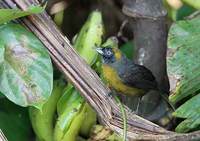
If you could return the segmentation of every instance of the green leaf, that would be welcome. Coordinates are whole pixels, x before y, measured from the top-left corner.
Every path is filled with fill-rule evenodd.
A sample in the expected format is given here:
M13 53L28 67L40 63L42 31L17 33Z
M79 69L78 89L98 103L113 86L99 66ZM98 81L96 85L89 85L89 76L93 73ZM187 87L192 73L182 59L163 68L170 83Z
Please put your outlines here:
M189 118L194 117L198 115L199 115L200 109L200 103L199 105L200 101L200 94L199 94L195 96L186 102L176 110L173 114L174 116L182 118Z
M0 127L9 141L26 141L30 140L31 132L31 126L28 115L28 112L26 108L23 108L16 105L4 98L0 99Z
M87 63L91 65L94 64L97 58L97 51L93 48L100 46L102 42L102 38L104 31L103 23L102 18L101 12L97 11L93 11L89 16L86 22L81 29L75 40L74 46L80 55L80 56L84 58Z
M170 29L168 39L168 51L167 66L169 78L170 78L171 94L169 98L172 103L176 103L184 98L185 98L192 95L199 90L200 90L200 62L199 64L200 56L200 47L199 49L200 44L199 40L200 32L200 19L196 17L196 19L185 21L180 21L175 24L174 23Z
M174 116L182 118L186 118L186 120L185 120L179 124L176 128L176 132L182 132L180 133L191 131L195 129L200 126L200 94L199 94L195 96L186 102L173 113Z
M39 110L34 107L30 107L29 110L29 114L32 125L32 127L39 141L53 141L53 137L54 123L56 121L54 121L56 113L56 109L57 103L59 99L63 93L63 90L66 84L61 79L57 80L54 80L53 89L52 93L48 100L44 105L42 108L42 110Z
M58 115L64 114L63 113L66 109L66 108L70 107L73 102L76 101L82 101L83 99L76 89L69 83L64 91L64 93L59 100L57 104L57 109Z
M182 118L190 118L198 116L200 116L200 94L199 94L195 96L186 102L176 110L173 114L174 116Z
M76 138L83 123L83 122L87 120L86 115L86 103L84 103L83 105L82 103L81 109L80 107L78 112L71 122L69 129L66 131L65 132L65 133L61 141L68 141L66 140L72 141L76 141Z
M70 128L71 124L75 117L79 114L81 107L83 107L84 103L84 100L76 90L74 90L66 100L67 105L63 103L65 108L62 108L62 105L60 106L64 111L57 109L62 112L59 116L56 123L55 128L54 135L54 139L55 141L59 141L63 138L65 134L68 130ZM63 98L65 97L61 97L61 99ZM78 99L75 98L79 97L78 98Z
M25 11L23 11L19 9L0 9L0 24L2 24L18 18L26 16L33 14L41 13L45 8L46 7L36 6L31 6Z
M200 116L195 117L186 119L179 124L176 128L175 131L179 133L185 133L191 131L198 130L199 129L200 121Z
M0 27L0 58L0 91L10 100L19 105L24 106L34 106L37 108L41 108L44 103L46 102L50 95L52 90L53 78L53 73L52 64L49 55L47 51L41 42L30 32L25 29L25 28L18 24L9 23Z
M0 99L5 97L0 91Z
M197 9L200 9L200 1L198 0L182 0L183 2Z
M183 19L191 14L196 11L195 9L187 5L183 5L180 9L178 9L176 13L178 13L176 15L176 19L179 20L183 20Z
M194 11L197 10L192 7L188 5L185 5L185 4L179 8L177 9L175 9L169 5L166 1L167 0L163 0L164 4L165 7L168 13L168 17L172 19L173 21L182 20L184 19L184 17L188 16L194 12L196 12Z
M134 55L133 51L134 53L134 45L132 41L128 41L130 42L127 42L123 45L120 47L120 49L126 56L128 58L132 60Z
M176 132L186 132L193 131L198 129L200 125L200 94L193 96L200 91L200 86L200 62L199 64L200 56L200 47L199 49L200 44L199 40L200 34L200 19L196 17L196 19L184 21L180 21L175 24L173 24L169 32L168 41L168 55L167 62L169 79L170 77L171 94L169 98L171 102L175 104L180 101L189 99L189 100L179 107L173 114L175 117L184 118L184 121L179 124L176 128ZM192 97L191 99L188 98Z
M88 138L90 134L91 130L91 129L97 122L97 115L96 113L88 103L85 103L86 108L85 115L85 119L86 119L82 124L80 130L80 135L84 137L87 137Z

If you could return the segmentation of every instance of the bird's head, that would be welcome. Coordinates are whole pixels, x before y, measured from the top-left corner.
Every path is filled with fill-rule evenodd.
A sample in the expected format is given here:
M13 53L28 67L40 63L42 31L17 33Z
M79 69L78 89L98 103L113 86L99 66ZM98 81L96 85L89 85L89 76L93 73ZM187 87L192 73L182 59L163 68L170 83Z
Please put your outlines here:
M122 56L121 52L118 48L104 47L99 47L101 48L96 48L96 50L102 57L103 63L107 64L111 64L117 61L121 60Z

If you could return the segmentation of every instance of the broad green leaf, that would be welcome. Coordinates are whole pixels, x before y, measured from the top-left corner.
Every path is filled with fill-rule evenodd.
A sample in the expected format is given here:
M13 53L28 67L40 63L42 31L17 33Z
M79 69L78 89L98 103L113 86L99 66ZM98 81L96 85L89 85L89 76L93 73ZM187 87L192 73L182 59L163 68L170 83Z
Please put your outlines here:
M64 110L64 111L59 110L63 113L60 113L60 114L57 120L55 127L54 135L54 139L55 141L59 141L64 137L65 133L67 133L68 132L72 122L76 116L80 113L80 111L84 104L84 99L80 97L80 94L75 90L74 90L67 101L66 100L67 105L63 105L66 106ZM77 98L78 96L78 99L73 99L76 98Z
M36 6L32 6L30 7L25 11L23 11L19 9L0 9L0 24L2 24L18 18L26 16L33 14L41 13L44 9L46 7Z
M95 49L95 47L96 47L100 46L102 42L102 38L104 31L103 23L102 18L101 12L97 11L93 11L89 16L86 22L81 29L75 40L74 46L79 53L81 57L83 57L87 63L91 65L94 64L97 58L97 53Z
M0 99L0 127L9 141L26 141L30 140L32 130L31 129L31 125L30 123L27 109L14 104L5 98L1 98L3 99Z
M87 118L86 117L86 103L84 103L79 110L79 111L76 116L75 116L71 122L69 129L66 131L65 132L65 133L61 141L68 141L66 140L72 141L76 141L76 138L82 125L83 125L83 122L86 122Z
M82 137L86 137L88 138L90 134L92 128L97 122L97 115L96 113L88 103L85 103L86 108L85 115L85 119L86 121L82 123L80 130L80 135L84 136Z
M196 116L198 117L188 118L183 121L176 127L175 131L179 133L185 133L190 131L194 131L199 129L200 121L200 116Z
M185 120L179 124L176 128L176 132L181 132L181 133L190 131L194 130L198 127L200 126L200 94L199 94L195 96L186 102L175 111L176 112L172 114L175 116L181 118L185 118Z
M1 54L0 58L0 91L10 100L19 105L24 106L34 106L40 109L45 102L46 102L50 95L52 90L53 78L53 73L52 64L49 55L47 51L41 42L30 32L20 25L18 24L9 23L0 27L0 50Z
M190 96L199 90L200 90L200 62L199 64L200 56L200 47L199 49L200 44L199 40L200 34L200 19L196 17L196 19L185 21L180 21L172 25L169 32L168 41L168 49L167 66L169 78L170 78L171 94L169 98L172 103L175 103L189 96Z
M199 94L195 96L186 102L176 110L173 114L174 116L182 118L190 118L200 116L200 94Z
M59 100L57 104L57 111L59 116L63 114L64 111L66 111L66 109L70 107L72 104L76 102L80 103L85 100L83 98L76 89L70 84L67 85L70 85L70 87L67 87L69 88L65 90L65 91Z
M200 9L200 0L182 0L183 2L197 9Z
M168 43L169 50L168 51L167 66L168 64L168 73L170 80L171 91L172 95L171 94L169 98L171 102L176 103L184 99L184 100L189 99L174 112L174 117L184 118L184 121L179 124L176 128L176 132L187 132L199 129L200 123L200 94L193 96L200 91L200 62L199 63L200 58L200 47L199 49L200 44L199 40L200 34L200 19L196 17L196 19L184 21L180 21L173 25L172 26L169 32ZM188 98L193 97L190 99Z
M78 90L77 92L74 87L69 83L65 89L63 94L59 100L57 104L57 109L58 115L64 114L62 113L64 112L66 108L70 107L71 104L75 101L83 100L83 99L79 93L78 94ZM75 93L77 94L74 94Z
M42 110L37 109L34 107L30 107L29 110L30 119L32 124L32 127L39 141L53 141L54 122L56 111L57 103L59 99L63 93L63 90L66 84L60 79L58 80L54 80L53 89L52 93L47 102L43 105Z

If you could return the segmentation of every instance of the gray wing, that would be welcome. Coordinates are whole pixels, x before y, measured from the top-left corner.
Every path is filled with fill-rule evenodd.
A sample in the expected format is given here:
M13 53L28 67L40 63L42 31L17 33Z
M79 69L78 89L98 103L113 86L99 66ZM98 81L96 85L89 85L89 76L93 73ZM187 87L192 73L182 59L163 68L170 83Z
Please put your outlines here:
M123 70L119 71L119 74L118 74L121 79L122 82L127 85L131 87L135 87L141 89L148 90L153 89L157 89L157 83L154 76L153 76L152 72L145 67L143 66L131 63L128 63Z

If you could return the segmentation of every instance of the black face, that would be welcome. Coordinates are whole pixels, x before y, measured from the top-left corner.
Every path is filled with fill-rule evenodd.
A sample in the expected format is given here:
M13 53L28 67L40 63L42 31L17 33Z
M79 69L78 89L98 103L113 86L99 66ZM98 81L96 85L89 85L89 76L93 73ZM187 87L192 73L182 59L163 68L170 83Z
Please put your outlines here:
M96 49L98 53L102 56L103 60L103 63L108 63L106 64L112 63L116 60L115 59L114 53L112 49L113 48L106 47L104 48L98 48Z

